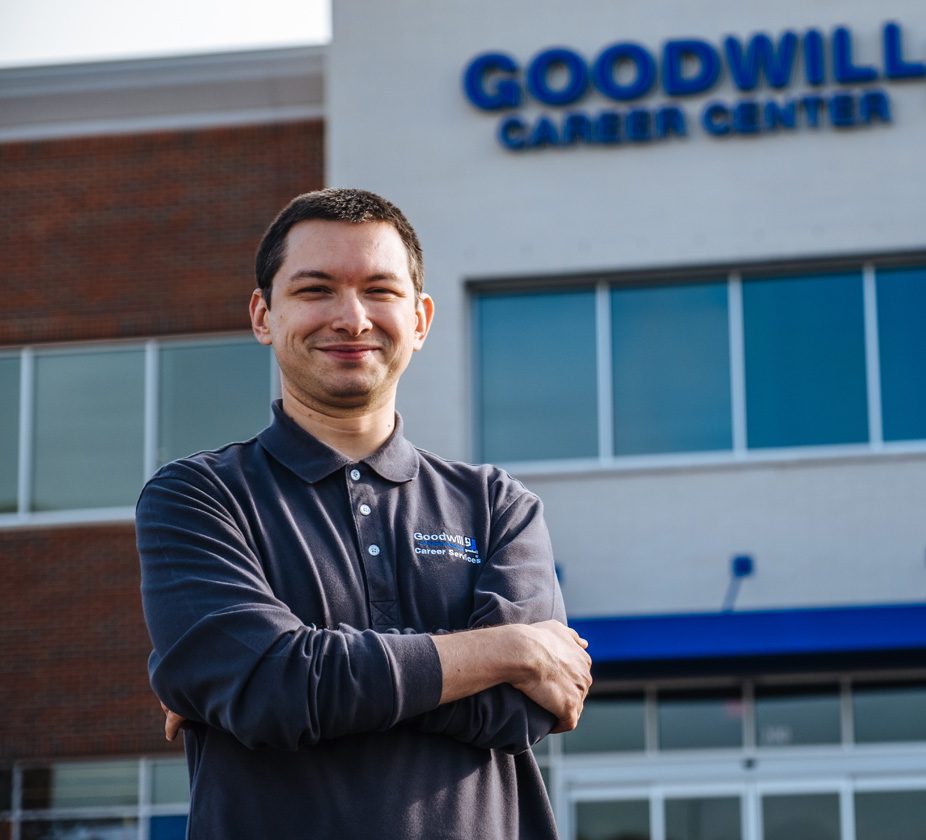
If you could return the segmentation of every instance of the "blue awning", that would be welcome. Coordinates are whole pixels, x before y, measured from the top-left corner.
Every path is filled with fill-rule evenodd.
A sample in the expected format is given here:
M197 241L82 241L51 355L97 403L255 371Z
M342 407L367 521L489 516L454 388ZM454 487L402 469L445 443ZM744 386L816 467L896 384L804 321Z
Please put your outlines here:
M597 664L738 659L769 657L819 656L926 650L926 603L896 605L850 606L752 611L579 618L570 621L571 625L589 641L589 651Z

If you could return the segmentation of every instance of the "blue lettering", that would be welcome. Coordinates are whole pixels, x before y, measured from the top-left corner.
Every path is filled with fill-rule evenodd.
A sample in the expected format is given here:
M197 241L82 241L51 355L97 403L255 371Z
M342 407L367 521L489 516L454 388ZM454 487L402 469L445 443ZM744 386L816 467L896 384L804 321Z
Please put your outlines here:
M853 65L852 56L852 33L845 27L838 27L833 33L833 56L834 74L836 81L842 84L850 84L872 81L878 78L877 71L871 67Z
M815 128L819 127L819 116L824 104L824 98L814 95L806 95L800 99L807 121L809 127Z
M500 143L507 148L511 150L521 150L525 148L526 142L527 127L522 119L516 116L510 116L501 121L498 130L498 138Z
M588 73L586 65L582 57L574 51L564 48L552 48L539 53L532 61L527 70L527 87L532 96L545 104L553 106L572 104L583 96L588 86ZM564 70L566 75L565 83L558 87L552 86L550 79L551 71L558 68Z
M863 93L860 100L859 109L860 121L865 124L870 124L875 118L885 123L891 123L890 104L888 96L884 91L878 90L871 90Z
M721 67L720 58L716 49L705 41L696 39L666 41L663 54L663 88L668 96L681 96L697 94L710 88L718 79ZM691 74L686 72L686 65L693 62L697 64L697 70Z
M926 75L926 65L922 62L908 62L904 60L902 52L902 32L899 24L893 22L885 24L883 32L884 67L886 77L892 79L915 78Z
M656 78L656 64L654 59L646 49L634 43L623 43L607 47L597 58L592 69L592 78L595 85L602 94L617 101L626 101L635 99L646 95L654 85ZM617 67L622 64L633 64L635 75L632 81L623 83L617 81Z
M541 116L536 122L531 132L528 144L533 148L537 148L549 145L556 146L561 142L555 125L549 117Z
M816 86L823 84L825 80L824 42L822 34L818 30L810 29L804 34L803 43L805 78L808 84Z
M791 32L787 32L781 37L777 49L768 35L761 33L756 34L751 37L745 50L740 42L734 37L725 38L724 45L728 66L734 83L740 90L751 91L757 86L760 74L764 74L770 86L774 88L784 88L790 83L798 42L797 36Z
M655 132L657 137L663 138L673 134L682 137L687 136L686 122L684 112L677 106L665 106L658 109L655 116Z
M572 145L579 141L586 143L592 143L592 124L590 119L585 113L575 112L566 115L563 123L562 134L562 145Z
M830 118L834 126L841 127L850 127L855 124L854 101L853 97L849 94L845 93L837 93L830 98L829 102Z
M634 142L649 142L652 138L652 134L651 117L650 112L644 109L632 109L627 114L625 121L625 129L628 139Z
M621 138L620 125L620 116L618 112L610 110L606 110L599 113L594 125L594 134L596 141L602 144L610 145L619 143Z
M735 105L733 112L733 126L736 132L740 134L754 134L759 133L760 129L759 122L759 108L757 102L750 100L742 100Z
M797 126L797 110L795 100L787 100L784 105L779 105L777 102L769 100L764 105L764 125L770 130L776 130L780 127L794 130Z
M724 136L731 133L730 116L730 111L722 102L712 102L705 107L702 113L702 124L705 130L710 134L716 136Z
M471 61L464 74L464 90L467 97L474 106L483 110L495 110L516 107L521 104L521 91L518 82L509 76L518 70L518 64L508 54L492 52L480 55ZM490 88L488 84L490 77L500 76Z

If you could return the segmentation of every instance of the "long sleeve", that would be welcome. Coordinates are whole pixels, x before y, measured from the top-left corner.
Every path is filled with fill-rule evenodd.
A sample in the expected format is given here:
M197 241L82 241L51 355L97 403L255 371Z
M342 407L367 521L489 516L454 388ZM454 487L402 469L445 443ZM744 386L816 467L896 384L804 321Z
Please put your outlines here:
M272 591L260 561L235 511L235 502L206 475L185 462L166 466L145 488L137 506L137 540L141 560L143 608L154 648L148 666L153 689L168 706L188 719L220 728L250 747L267 746L289 750L346 734L382 730L437 706L442 685L438 655L429 636L317 629L302 622Z
M493 538L474 593L474 607L468 626L472 628L514 623L533 623L553 618L565 622L565 611L554 568L552 548L542 514L542 504L533 494L522 492L509 503L493 523ZM502 684L486 691L439 707L413 719L410 723L421 731L444 734L474 746L517 754L526 750L551 732L556 723L555 717L510 685Z

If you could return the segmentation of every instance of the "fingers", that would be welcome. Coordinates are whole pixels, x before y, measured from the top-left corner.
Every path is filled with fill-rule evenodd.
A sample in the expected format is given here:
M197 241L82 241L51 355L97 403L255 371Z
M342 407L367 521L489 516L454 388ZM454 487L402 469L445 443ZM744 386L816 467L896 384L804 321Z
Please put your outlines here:
M185 719L179 715L167 709L165 724L165 736L167 741L173 741L179 732Z
M170 710L163 701L159 701L160 706L165 715L165 721L164 730L166 740L172 742L176 737L185 721L183 717Z

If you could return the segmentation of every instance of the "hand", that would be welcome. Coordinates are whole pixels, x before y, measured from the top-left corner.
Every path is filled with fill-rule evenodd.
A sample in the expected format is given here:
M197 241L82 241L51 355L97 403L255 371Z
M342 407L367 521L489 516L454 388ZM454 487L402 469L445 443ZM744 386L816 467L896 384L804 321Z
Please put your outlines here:
M583 709L585 698L591 685L591 659L586 650L588 643L577 632L555 620L522 626L527 635L528 645L526 656L530 676L511 684L539 705L557 717L558 723L552 732L566 732L575 728Z
M167 741L173 741L176 737L186 719L172 711L161 701L159 701L162 710L166 716L164 729L165 735Z

